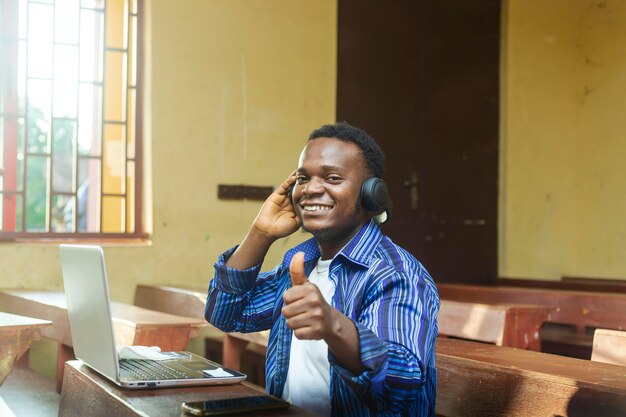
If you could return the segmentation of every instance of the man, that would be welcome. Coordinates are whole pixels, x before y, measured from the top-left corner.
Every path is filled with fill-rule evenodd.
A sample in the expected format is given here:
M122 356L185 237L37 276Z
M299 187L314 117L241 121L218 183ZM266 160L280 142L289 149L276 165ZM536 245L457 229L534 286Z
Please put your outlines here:
M383 176L384 156L375 141L364 132L345 123L324 126L312 133L300 157L298 169L283 182L263 205L242 243L221 255L215 265L216 276L210 283L205 315L209 322L226 332L252 332L271 329L266 362L267 391L319 415L346 416L434 416L436 379L434 348L437 331L438 294L433 280L425 269L414 257L382 235L373 217L381 213L370 211L362 205L361 186L367 178ZM276 240L296 232L301 227L314 237L288 251L282 263L270 272L260 273L260 266L269 248Z

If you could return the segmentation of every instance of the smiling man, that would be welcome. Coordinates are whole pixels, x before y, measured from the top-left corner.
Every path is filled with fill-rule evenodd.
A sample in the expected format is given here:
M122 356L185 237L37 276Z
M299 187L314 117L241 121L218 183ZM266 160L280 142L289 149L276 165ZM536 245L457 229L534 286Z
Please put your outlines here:
M410 254L382 234L375 219L386 207L372 209L364 197L363 184L372 177L383 179L384 155L374 140L363 131L344 123L324 126L312 133L300 156L298 169L286 179L264 203L242 243L221 255L215 265L215 278L210 282L205 317L211 323L226 332L252 332L271 329L266 362L267 391L318 415L327 416L434 416L436 381L434 346L437 333L438 294L434 282L424 267ZM297 231L301 227L314 237L288 251L280 265L270 272L261 273L260 268L267 251L274 242Z

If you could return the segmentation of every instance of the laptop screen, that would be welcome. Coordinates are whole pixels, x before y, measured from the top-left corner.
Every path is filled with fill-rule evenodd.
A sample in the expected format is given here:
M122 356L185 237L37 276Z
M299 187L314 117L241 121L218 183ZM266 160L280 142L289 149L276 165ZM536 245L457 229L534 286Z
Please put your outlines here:
M74 351L76 356L88 365L113 381L118 381L118 364L110 308L109 296L103 250L100 246L78 245L64 245L60 246L61 265Z

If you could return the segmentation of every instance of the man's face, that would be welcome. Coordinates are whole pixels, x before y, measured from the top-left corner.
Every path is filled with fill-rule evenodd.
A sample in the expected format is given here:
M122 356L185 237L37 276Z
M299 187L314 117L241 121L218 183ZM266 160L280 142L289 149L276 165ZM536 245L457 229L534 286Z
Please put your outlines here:
M369 213L362 208L359 200L361 184L369 176L359 148L355 144L333 138L318 138L308 142L300 156L296 185L293 191L294 207L297 215L301 218L303 228L313 234L319 242L345 243L356 233L369 217Z

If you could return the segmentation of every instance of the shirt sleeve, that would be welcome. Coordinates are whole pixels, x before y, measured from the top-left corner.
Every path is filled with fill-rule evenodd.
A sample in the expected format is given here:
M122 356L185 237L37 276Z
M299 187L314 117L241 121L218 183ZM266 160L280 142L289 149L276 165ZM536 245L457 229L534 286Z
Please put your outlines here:
M400 413L416 400L434 366L434 349L437 332L437 324L436 319L439 307L439 299L436 289L423 278L417 279L411 278L402 273L396 272L379 280L373 290L364 299L364 306L358 318L352 318L358 333L361 361L366 370L360 374L355 375L341 366L329 351L329 361L350 388L371 408L381 412Z
M280 287L281 267L276 268L270 272L260 273L261 264L242 270L234 269L225 265L230 256L234 253L237 247L233 247L221 255L215 264L215 275L209 285L207 301L205 307L205 317L208 322L225 332L254 332L269 329L272 325L275 301Z

